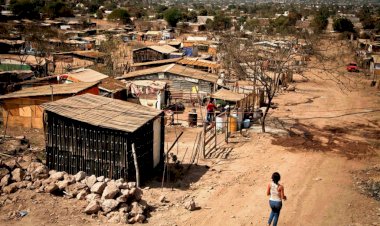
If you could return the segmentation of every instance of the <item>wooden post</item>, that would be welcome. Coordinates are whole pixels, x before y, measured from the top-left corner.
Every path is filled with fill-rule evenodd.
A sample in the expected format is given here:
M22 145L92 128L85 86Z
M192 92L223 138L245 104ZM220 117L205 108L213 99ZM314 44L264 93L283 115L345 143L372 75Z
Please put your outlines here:
M135 149L135 145L133 142L132 147L132 152L134 160L135 169L136 173L136 181L137 187L140 187L140 180L139 169L138 164L137 157Z
M204 122L203 125L204 125L203 128L203 148L202 146L203 154L203 158L205 158L205 151L206 147L204 146L206 146L205 141L206 143L206 133L207 123Z
M8 123L9 111L7 110L6 122L4 123L6 123L5 126L3 137L4 141L5 139L6 133L8 125Z

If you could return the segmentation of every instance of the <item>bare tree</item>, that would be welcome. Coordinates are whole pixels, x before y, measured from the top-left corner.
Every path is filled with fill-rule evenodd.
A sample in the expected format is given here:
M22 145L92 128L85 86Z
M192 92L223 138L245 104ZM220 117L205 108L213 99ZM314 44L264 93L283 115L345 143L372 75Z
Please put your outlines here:
M272 102L277 93L287 86L287 81L291 80L293 72L297 70L297 72L302 73L302 68L295 65L297 56L304 53L302 48L297 48L297 40L295 39L288 42L280 42L276 43L270 42L255 42L254 40L246 39L242 39L228 35L223 37L221 41L221 49L224 67L228 69L227 79L234 80L247 80L252 82L254 89L258 88L263 89L266 97L266 107L263 113L261 123L263 132L265 132L265 124L268 113L273 103Z

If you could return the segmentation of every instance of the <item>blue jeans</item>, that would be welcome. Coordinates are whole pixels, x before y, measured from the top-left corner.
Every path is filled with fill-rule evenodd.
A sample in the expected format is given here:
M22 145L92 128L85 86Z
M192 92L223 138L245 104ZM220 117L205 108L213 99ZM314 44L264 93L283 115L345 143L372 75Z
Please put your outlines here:
M273 226L277 226L277 224L280 213L282 206L282 201L275 201L269 200L269 202L272 212L271 210L270 216L268 221L268 225L270 225L272 222L273 219Z

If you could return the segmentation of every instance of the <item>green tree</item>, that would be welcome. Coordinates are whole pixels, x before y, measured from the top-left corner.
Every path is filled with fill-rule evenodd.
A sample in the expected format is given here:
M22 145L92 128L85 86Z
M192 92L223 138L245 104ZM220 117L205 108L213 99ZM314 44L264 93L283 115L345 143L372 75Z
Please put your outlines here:
M199 15L202 16L207 16L208 14L208 13L207 9L203 8L199 11Z
M188 17L188 21L191 22L196 22L197 20L197 16L198 16L196 12L195 11L191 11L190 13L189 11Z
M175 27L178 21L180 21L182 19L182 15L181 11L177 8L170 8L165 11L163 15L165 20L167 21L170 26Z
M247 20L244 26L245 29L251 31L253 31L258 28L260 24L259 21L260 20L254 19L250 19L248 20Z
M40 18L40 13L43 5L37 0L11 0L10 4L10 8L14 14L20 18L36 19Z
M328 24L328 19L330 15L328 8L324 7L321 7L321 9L317 11L317 12L314 17L314 18L311 23L311 27L313 28L315 32L320 32L326 29Z
M99 19L103 19L103 11L99 9L96 11L96 18Z
M339 18L335 20L334 19L333 27L334 31L341 32L354 32L354 26L352 22L349 19L345 18Z
M213 21L209 19L206 22L206 27L210 30L225 30L231 28L232 26L231 18L227 17L222 14L217 14L219 15L214 16L214 20Z
M46 6L44 9L44 10L46 14L49 18L66 17L70 17L74 16L72 10L68 7L66 3L59 1L53 1L46 5Z
M107 19L113 21L120 21L124 24L127 24L131 22L130 17L130 16L127 10L120 8L113 10L111 14L108 15Z

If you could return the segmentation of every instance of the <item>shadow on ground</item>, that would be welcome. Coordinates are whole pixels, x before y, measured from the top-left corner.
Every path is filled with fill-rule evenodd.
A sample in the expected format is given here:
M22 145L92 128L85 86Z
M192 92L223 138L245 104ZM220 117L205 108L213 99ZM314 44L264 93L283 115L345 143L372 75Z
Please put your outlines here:
M377 150L379 150L380 144L380 128L378 123L373 121L369 121L368 124L354 123L338 126L326 126L322 128L319 128L313 125L308 125L301 123L297 120L292 124L277 119L274 124L282 129L287 131L287 135L272 134L273 139L271 144L286 147L292 151L305 151L328 152L332 152L337 153L346 157L349 159L364 159L378 155Z
M181 164L169 163L166 169L165 168L165 172L160 172L163 174L157 176L150 181L146 182L144 186L147 186L153 188L159 188L163 186L165 188L174 188L184 190L188 190L191 184L195 183L200 180L201 177L207 172L209 168L207 165L189 164ZM164 180L162 179L164 174Z

